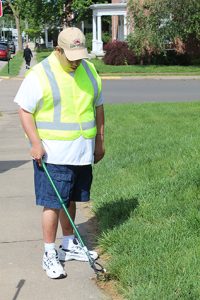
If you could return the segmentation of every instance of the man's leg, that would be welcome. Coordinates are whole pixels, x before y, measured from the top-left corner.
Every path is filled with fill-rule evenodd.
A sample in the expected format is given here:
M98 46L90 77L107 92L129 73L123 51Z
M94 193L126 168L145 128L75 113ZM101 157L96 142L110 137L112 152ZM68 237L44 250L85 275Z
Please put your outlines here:
M30 60L26 60L26 68L29 69L30 67Z
M58 209L54 209L46 208L44 206L42 217L43 239L44 237L45 252L43 258L43 264L42 262L43 268L47 274L50 278L62 278L66 277L66 274L62 266L59 261L57 252L55 248L55 242L57 230L58 225L59 211Z
M63 208L60 211L59 217L63 235L62 243L62 247L65 249L69 249L72 245L73 247L73 241L75 237L73 228ZM76 212L76 202L72 201L71 200L69 206L67 209L74 223L75 220Z
M62 229L63 236L68 236L73 235L73 229L67 216L64 210L65 209L61 209L59 214L60 222ZM76 203L74 201L70 201L70 204L68 208L68 211L73 221L75 220L76 210Z
M43 233L44 243L55 243L56 236L58 224L59 209L54 209L46 208L44 206L42 217L42 223Z
M75 238L73 228L71 225L69 220L64 210L62 209L59 216L60 218L60 222L62 229L63 235L62 244L59 249L59 259L62 261L76 260L83 261L88 261L88 258L81 246L77 238ZM73 221L75 220L76 210L76 202L72 201L70 201L70 207L69 205L68 211ZM91 256L94 260L98 258L98 254L94 251L89 251Z

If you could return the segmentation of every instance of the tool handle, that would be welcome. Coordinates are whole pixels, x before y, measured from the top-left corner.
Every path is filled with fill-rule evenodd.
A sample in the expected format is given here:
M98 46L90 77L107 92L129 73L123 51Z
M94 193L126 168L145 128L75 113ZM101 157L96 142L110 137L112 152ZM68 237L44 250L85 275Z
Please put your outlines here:
M73 221L67 209L65 204L58 191L47 169L45 162L42 159L42 166L56 194L67 216L69 220L71 225L73 228L78 239L80 243L82 248L86 254L89 260L91 266L94 265L94 261L90 254L81 237L78 230Z

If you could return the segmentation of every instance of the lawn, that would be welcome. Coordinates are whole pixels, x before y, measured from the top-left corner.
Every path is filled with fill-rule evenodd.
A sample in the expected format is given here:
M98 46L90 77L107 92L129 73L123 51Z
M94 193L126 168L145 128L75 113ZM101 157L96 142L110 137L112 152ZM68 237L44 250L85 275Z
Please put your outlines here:
M144 66L137 65L129 66L131 65L121 66L117 66L105 65L102 60L96 59L92 59L91 62L93 62L98 72L102 75L110 75L112 76L116 74L116 75L121 76L127 76L148 75L177 75L175 74L182 75L200 75L200 66L158 66L154 65ZM40 61L50 54L52 52L38 52L37 55L37 60Z
M145 65L143 66L139 65L135 65L115 66L105 65L102 60L96 59L91 60L94 64L99 73L102 74L113 75L113 73L124 76L130 75L128 76L147 75L155 74L165 75L169 74L172 75L176 74L189 75L200 75L200 66L179 66L149 65Z
M22 51L18 51L16 55L9 61L9 73L8 70L8 64L5 65L0 71L0 76L17 76L19 73L21 67L23 63L23 56Z
M199 139L200 117L200 105L197 101L192 103L139 104L105 105L106 123L106 155L103 161L94 167L94 181L92 191L93 207L99 222L99 243L108 260L106 266L113 279L117 280L119 290L127 300L200 299L200 160L200 144Z

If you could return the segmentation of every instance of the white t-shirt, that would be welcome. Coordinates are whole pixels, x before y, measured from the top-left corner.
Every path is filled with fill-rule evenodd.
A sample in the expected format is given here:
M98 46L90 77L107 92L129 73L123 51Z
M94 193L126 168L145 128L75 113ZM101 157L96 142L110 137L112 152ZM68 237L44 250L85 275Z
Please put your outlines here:
M48 163L66 165L85 165L92 164L94 159L94 153L95 139L86 139L81 136L74 140L70 141L46 140L42 140L43 145L46 152L45 158L44 160ZM15 97L14 102L18 104L21 108L31 113L34 113L38 102L42 99L43 93L38 79L36 75L31 71L23 81ZM103 101L102 94L98 98L95 103L96 107L102 105ZM75 74L71 73L72 77Z

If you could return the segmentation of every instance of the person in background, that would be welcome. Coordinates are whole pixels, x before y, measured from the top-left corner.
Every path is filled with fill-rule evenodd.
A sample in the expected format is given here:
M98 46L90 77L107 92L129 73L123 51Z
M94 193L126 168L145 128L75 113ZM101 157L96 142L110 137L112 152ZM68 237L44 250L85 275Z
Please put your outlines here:
M41 165L41 160L43 159L50 174L73 220L75 220L76 210L76 202L89 202L92 179L92 164L100 161L104 156L104 113L101 80L93 64L87 60L88 54L85 44L85 36L78 28L69 27L60 32L58 39L58 45L52 53L44 60L29 70L14 100L19 106L19 113L22 125L31 145L30 155L33 159L35 184L36 204L43 206L42 224L44 243L44 253L42 263L43 268L49 278L65 278L66 273L60 261L76 260L88 262L88 258L74 235L73 229ZM59 219L63 234L62 242L58 250L56 250L55 242ZM89 251L92 258L97 260L98 254L94 251Z
M33 57L32 52L27 43L25 50L24 48L23 56L25 60L26 64L26 69L29 69L30 67L31 58Z

